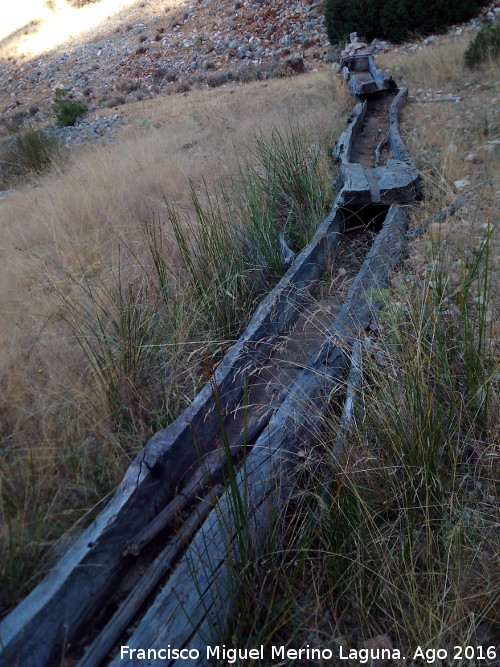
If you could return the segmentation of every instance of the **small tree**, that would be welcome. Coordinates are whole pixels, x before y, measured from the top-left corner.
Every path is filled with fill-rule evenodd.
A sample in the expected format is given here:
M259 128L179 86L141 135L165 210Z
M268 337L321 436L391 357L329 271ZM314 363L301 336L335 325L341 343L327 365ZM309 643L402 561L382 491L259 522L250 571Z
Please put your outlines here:
M464 55L464 60L467 67L474 69L486 61L490 58L494 59L500 57L500 24L487 23L482 27L474 38L470 43Z
M78 117L82 116L87 112L88 108L87 104L77 102L67 96L65 91L62 87L55 88L52 102L52 114L55 124L61 127L72 126Z

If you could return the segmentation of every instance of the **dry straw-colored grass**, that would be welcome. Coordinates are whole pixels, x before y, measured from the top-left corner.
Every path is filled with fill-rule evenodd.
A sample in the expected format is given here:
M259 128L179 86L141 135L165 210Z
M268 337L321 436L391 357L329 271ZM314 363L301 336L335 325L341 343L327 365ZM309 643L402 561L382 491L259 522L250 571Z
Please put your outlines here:
M41 574L41 557L75 520L94 511L118 482L126 465L155 428L167 424L190 399L221 349L194 306L181 298L185 281L179 277L181 260L169 220L167 203L189 217L194 210L189 182L211 188L217 179L234 173L254 138L297 127L312 147L318 136L326 145L344 122L342 116L351 104L345 89L324 72L287 80L277 80L224 89L195 92L123 107L129 121L116 143L74 149L65 162L55 165L51 172L1 201L2 245L0 251L0 310L3 322L0 337L2 447L0 451L0 574L3 582L0 608L13 604ZM162 264L157 273L149 246L154 237L161 246Z

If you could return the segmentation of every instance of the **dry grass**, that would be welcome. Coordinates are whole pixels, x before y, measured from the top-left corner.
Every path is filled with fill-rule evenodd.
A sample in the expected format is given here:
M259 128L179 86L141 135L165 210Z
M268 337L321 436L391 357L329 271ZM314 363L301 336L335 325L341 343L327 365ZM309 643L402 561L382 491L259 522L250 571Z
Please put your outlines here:
M344 123L343 114L350 105L346 91L326 74L314 74L292 80L250 84L226 91L201 91L123 108L130 121L117 143L73 150L66 164L1 201L0 302L3 323L0 341L1 388L0 515L2 606L12 605L39 577L41 557L75 520L92 513L119 481L123 470L154 429L167 424L192 397L223 344L201 326L197 311L182 298L181 262L170 223L166 201L184 215L194 213L189 180L212 187L216 179L236 172L238 159L257 134L266 138L277 128L283 130L292 121L313 143L318 136L327 141ZM163 253L159 269L150 253L150 241L156 233Z
M498 190L498 167L499 151L498 144L489 143L498 138L500 127L500 114L497 103L500 95L500 85L494 63L480 72L471 73L464 66L463 56L470 38L461 38L445 44L432 46L421 52L411 55L396 55L390 59L391 70L402 84L409 87L412 103L406 110L404 121L405 139L411 154L424 178L426 190L426 207L442 206L450 202L456 194L455 181L467 177L473 187L481 187L490 182ZM442 101L425 101L427 94L432 98L455 96L460 98L459 102ZM380 59L382 66L389 67L388 55Z

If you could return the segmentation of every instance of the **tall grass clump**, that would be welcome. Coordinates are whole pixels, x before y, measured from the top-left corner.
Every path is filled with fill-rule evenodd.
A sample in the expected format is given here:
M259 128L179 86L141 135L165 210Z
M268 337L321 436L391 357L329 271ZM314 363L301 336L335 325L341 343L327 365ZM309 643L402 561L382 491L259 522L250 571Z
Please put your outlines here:
M52 164L55 156L60 147L60 142L55 132L50 128L41 128L35 125L28 125L23 127L14 135L3 141L0 147L0 177L8 184L12 181L26 176L30 174L39 174L48 169Z
M258 300L282 274L284 267L278 232L282 231L293 250L298 251L308 243L327 210L327 185L330 166L320 154L319 144L312 149L295 132L281 133L275 130L269 139L255 137L247 160L241 161L237 176L218 182L214 192L205 187L200 190L192 187L191 196L194 220L182 219L177 211L167 205L168 216L173 229L185 273L190 289L206 319L205 326L219 331L222 336L234 337Z
M325 164L326 151L319 141L307 146L302 140L299 128L290 125L286 132L274 131L270 140L256 136L252 153L255 160L255 173L260 175L261 188L265 192L280 228L284 231L287 241L292 250L298 251L310 241L319 221L326 213L330 203L329 196L328 168Z
M54 131L50 128L41 128L34 126L30 126L22 128L15 138L15 146L14 150L17 157L17 164L26 171L32 171L36 173L40 173L51 165L53 157L60 145L59 139Z
M456 646L498 645L500 587L498 527L498 461L499 424L497 339L492 297L492 220L481 233L475 228L466 245L450 237L431 244L425 276L421 282L413 280L372 296L383 303L378 340L365 359L365 384L356 415L357 426L348 433L341 458L334 461L328 451L338 437L338 419L325 415L324 436L298 469L289 502L284 506L271 548L259 555L265 566L252 562L254 576L248 585L230 634L249 646L260 641L262 625L254 625L264 592L261 581L269 582L269 562L280 561L273 573L273 610L280 620L266 641L301 646L336 646L363 648L373 646L398 649L408 658L419 645L424 651L440 646L453 655Z
M153 262L149 276L150 266L123 247L117 249L116 264L99 272L82 269L80 276L65 273L62 267L57 267L52 275L52 285L63 305L60 315L75 336L87 362L87 371L97 383L95 400L99 400L100 391L106 399L109 423L113 431L124 436L129 433L142 440L153 430L171 421L185 404L183 394L171 380L178 372L178 346L186 333L194 333L186 323L180 305L167 289L161 266ZM187 392L194 388L189 384L190 370L186 364L184 376ZM155 228L154 223L144 229L146 234L151 234ZM156 235L155 242L160 244L160 236Z

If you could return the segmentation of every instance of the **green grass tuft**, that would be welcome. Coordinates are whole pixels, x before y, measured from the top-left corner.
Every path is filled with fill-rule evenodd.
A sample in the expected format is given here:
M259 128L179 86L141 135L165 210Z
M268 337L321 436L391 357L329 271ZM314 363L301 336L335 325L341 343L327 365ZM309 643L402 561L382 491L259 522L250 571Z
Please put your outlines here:
M0 147L0 177L7 186L18 179L34 174L39 174L50 168L56 154L60 147L60 142L54 130L50 128L40 128L36 125L27 125L18 130L14 135L3 141Z

